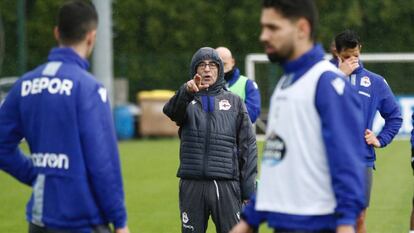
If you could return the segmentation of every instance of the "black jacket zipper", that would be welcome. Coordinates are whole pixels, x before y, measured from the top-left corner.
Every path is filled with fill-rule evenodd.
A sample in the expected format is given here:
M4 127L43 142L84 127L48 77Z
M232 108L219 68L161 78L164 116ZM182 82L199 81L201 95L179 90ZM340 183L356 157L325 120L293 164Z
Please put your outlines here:
M210 105L210 97L207 93L207 105L208 103L207 112L206 130L205 143L203 161L203 178L207 177L206 176L206 170L208 159L209 148L210 134L210 116L211 112ZM208 89L207 90L208 92Z

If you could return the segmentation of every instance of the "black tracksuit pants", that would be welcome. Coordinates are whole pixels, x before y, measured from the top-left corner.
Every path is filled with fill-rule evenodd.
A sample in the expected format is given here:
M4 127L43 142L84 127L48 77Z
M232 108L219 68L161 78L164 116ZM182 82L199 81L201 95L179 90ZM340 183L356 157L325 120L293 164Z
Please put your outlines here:
M240 213L242 204L240 186L238 181L226 180L195 180L181 179L179 187L179 203L181 215L182 233L205 233L207 228L209 216L211 215L216 227L216 233L228 233L234 225L238 223L240 219Z

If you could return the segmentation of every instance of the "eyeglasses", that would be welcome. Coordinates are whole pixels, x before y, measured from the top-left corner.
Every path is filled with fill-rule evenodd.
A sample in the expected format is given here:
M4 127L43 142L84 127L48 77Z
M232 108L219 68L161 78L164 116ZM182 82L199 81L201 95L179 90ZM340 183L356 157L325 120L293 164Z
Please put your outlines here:
M208 66L210 69L217 69L218 67L219 66L215 63L213 62L207 63L204 62L200 63L197 67L197 68L204 69Z

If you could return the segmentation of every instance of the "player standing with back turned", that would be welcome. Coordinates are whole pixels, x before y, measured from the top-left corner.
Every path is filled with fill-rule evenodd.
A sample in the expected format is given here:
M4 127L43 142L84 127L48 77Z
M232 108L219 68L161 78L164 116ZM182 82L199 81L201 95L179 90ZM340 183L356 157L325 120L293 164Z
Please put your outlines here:
M106 89L87 71L89 64L86 59L91 53L95 43L98 17L94 6L86 1L67 1L59 10L57 26L54 31L59 47L51 50L48 57L48 62L23 75L15 84L0 109L0 168L25 184L32 186L33 192L26 209L26 214L29 225L29 233L110 233L109 224L113 224L116 233L128 233L127 218L119 157L112 116ZM23 137L27 140L31 154L31 159L21 153L18 146Z

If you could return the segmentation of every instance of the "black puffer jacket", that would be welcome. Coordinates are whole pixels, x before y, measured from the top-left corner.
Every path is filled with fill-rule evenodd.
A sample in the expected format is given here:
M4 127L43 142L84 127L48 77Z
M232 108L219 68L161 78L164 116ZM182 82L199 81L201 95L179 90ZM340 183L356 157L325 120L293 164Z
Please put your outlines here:
M164 107L164 113L180 126L179 133L181 141L180 150L180 165L177 176L186 179L224 179L240 181L243 201L248 199L254 190L255 179L257 174L257 150L255 137L248 114L243 102L239 97L224 89L223 66L221 61L214 49L208 48L202 48L193 56L190 75L194 76L197 65L205 59L211 59L220 65L217 82L208 89L195 94L187 93L185 83Z

